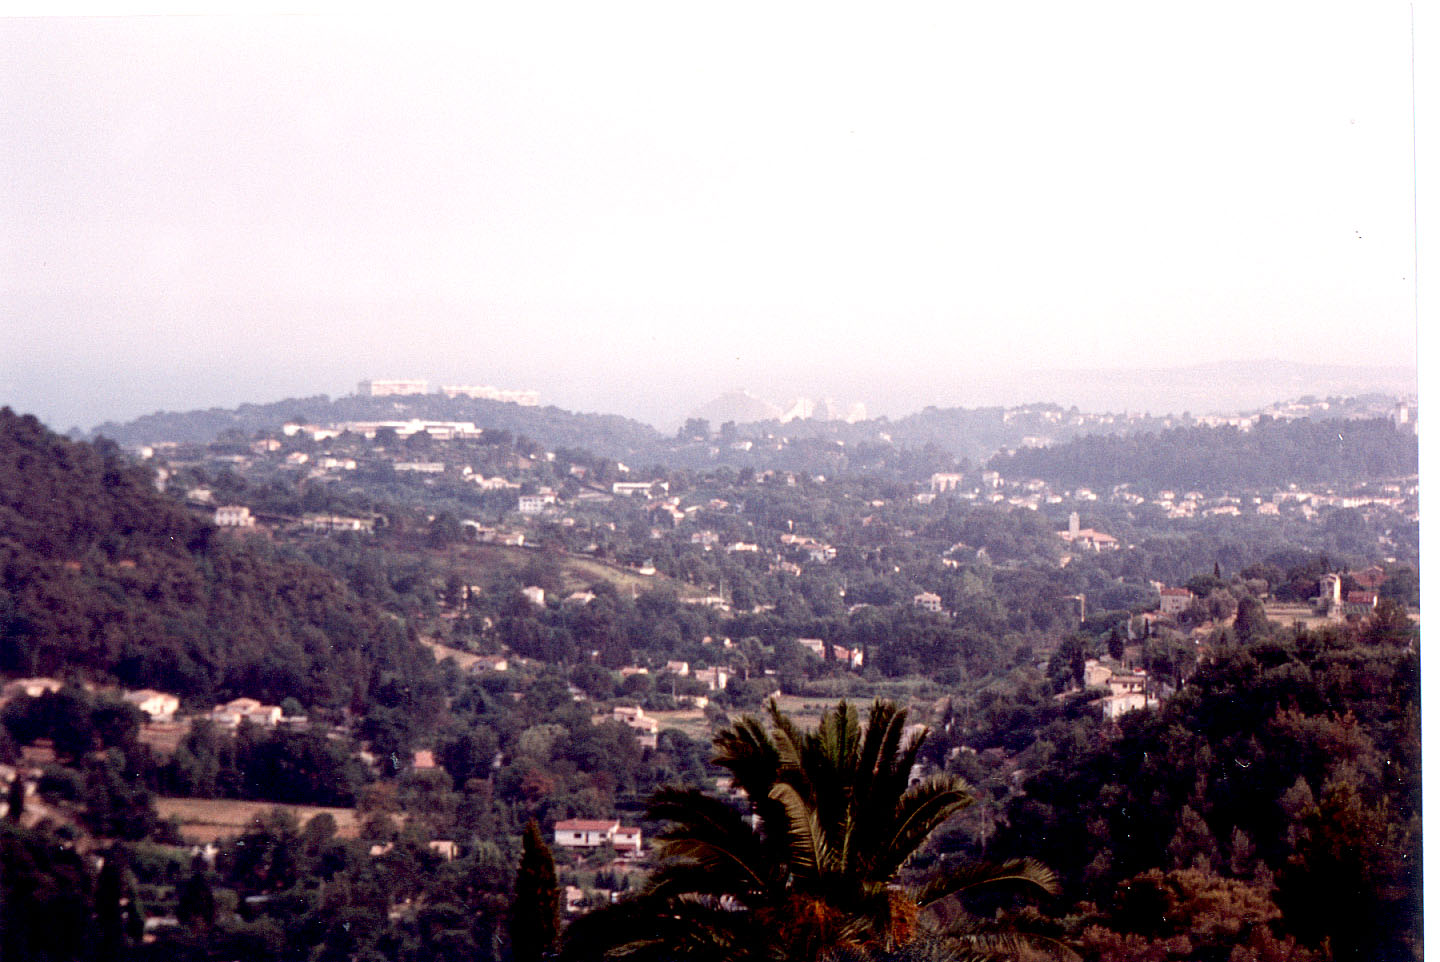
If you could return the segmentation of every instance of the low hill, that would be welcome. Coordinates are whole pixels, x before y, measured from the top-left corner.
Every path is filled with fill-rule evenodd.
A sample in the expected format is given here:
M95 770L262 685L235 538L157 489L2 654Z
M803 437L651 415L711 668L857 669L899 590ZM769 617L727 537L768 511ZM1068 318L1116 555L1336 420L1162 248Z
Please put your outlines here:
M548 447L583 448L601 456L618 458L642 456L665 440L662 435L646 424L616 415L574 413L554 407L530 407L490 400L434 395L391 397L346 396L334 399L322 395L260 404L244 404L232 410L216 408L184 412L159 412L124 423L106 422L91 430L89 438L105 437L125 445L173 442L208 443L232 431L248 437L258 431L274 431L289 421L324 424L349 421L397 420L417 419L472 422L479 427L527 437Z
M377 702L394 703L403 697L413 709L433 686L433 660L397 620L365 602L320 567L283 554L263 539L231 538L156 491L148 472L127 462L113 443L75 443L48 432L38 420L0 407L0 670L11 675L70 675L168 691L199 705L245 695L272 702L293 696L307 707L364 709Z
M990 466L1007 477L1037 478L1064 485L1102 487L1129 482L1145 488L1247 488L1286 484L1341 483L1412 475L1418 472L1418 437L1383 419L1355 420L1279 420L1264 417L1248 432L1232 427L1190 427L1121 436L1091 436L1048 448L1025 449L991 459Z

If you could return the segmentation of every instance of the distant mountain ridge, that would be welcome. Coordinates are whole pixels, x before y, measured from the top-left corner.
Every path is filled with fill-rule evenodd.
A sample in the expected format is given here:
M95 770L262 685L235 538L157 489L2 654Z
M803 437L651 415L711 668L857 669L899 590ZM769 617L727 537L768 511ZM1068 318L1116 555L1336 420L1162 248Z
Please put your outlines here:
M1183 413L1238 414L1261 409L1280 401L1304 396L1329 397L1380 393L1412 397L1418 389L1418 370L1413 366L1378 367L1306 362L1277 358L1257 361L1211 362L1176 367L1091 369L1044 369L1033 372L1038 382L1046 385L1046 396L1060 404L1090 410L1119 411L1149 411L1158 415Z
M792 438L917 449L932 445L958 458L981 462L1006 449L1063 443L1089 434L1111 435L1162 430L1204 420L1199 415L1216 411L1199 397L1209 383L1255 382L1250 391L1256 403L1229 407L1228 413L1279 413L1278 398L1359 396L1364 403L1342 405L1327 416L1384 417L1386 398L1415 395L1413 371L1276 362L1262 372L1252 363L1134 372L1057 372L1045 381L1048 392L1065 395L1067 380L1096 378L1095 390L1112 399L1124 397L1123 385L1103 388L1103 381L1116 379L1167 385L1172 403L1163 414L1143 414L1145 406L1040 403L1008 406L930 407L899 418L864 418L863 406L797 399L787 409L741 390L729 392L694 410L692 417L708 421L717 446L719 429L727 425L727 444L746 439ZM364 421L414 419L471 422L484 429L510 432L552 449L568 448L643 466L653 464L697 468L713 461L703 446L680 450L675 437L640 421L614 414L583 413L482 399L427 394L404 396L309 396L234 408L155 413L126 422L105 422L83 437L104 436L129 447L164 442L209 443L233 431L238 438L278 430L288 421L324 424ZM1341 389L1373 384L1377 378L1391 385L1389 394ZM1290 385L1288 392L1265 386ZM1175 412L1196 412L1196 419Z

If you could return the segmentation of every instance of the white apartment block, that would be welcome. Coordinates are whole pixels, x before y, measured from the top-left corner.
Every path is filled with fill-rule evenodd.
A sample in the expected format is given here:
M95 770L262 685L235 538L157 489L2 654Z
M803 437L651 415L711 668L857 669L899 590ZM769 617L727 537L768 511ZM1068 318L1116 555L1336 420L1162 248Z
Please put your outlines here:
M521 406L539 406L539 392L534 390L503 389L488 385L464 385L460 386L442 386L441 391L448 398L465 397L517 404Z
M429 393L427 380L419 379L375 379L360 381L356 392L364 397L423 395Z
M419 419L411 419L402 421L365 421L345 422L336 426L340 430L362 435L372 440L380 430L388 428L394 431L397 437L403 438L423 432L438 440L473 439L481 437L484 431L471 422L432 421Z
M242 528L253 527L256 522L247 506L228 505L215 508L214 522L217 526L226 527L238 527Z

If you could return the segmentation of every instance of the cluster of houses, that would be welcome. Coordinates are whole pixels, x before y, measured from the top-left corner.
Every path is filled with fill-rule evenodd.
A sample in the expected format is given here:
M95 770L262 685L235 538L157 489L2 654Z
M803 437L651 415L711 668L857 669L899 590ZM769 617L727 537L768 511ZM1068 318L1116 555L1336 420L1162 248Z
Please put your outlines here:
M171 722L178 710L180 702L178 696L150 689L119 690L119 696L122 701L135 707L146 715L148 721L156 723ZM45 694L59 691L68 683L52 677L32 677L12 680L0 687L0 706L17 697L39 697ZM97 686L83 681L79 686L88 691L97 691Z
M1147 672L1141 669L1128 670L1109 659L1088 659L1084 666L1084 688L1089 689L1104 689L1110 692L1099 700L1103 717L1113 720L1129 712L1145 708L1154 708L1160 704L1159 691L1152 686Z
M864 651L857 648L853 649L842 645L830 643L818 638L797 638L796 642L817 657L823 659L827 658L827 650L835 662L842 664L853 669L858 669L863 666L864 658Z
M657 748L659 724L658 720L645 714L643 708L636 706L616 706L612 712L611 719L621 722L635 732L637 743L643 748Z
M1332 572L1323 575L1319 578L1317 595L1309 599L1312 606L1320 612L1335 618L1362 618L1372 614L1379 601L1378 590L1387 577L1383 567L1375 565L1358 572L1341 574ZM1195 600L1196 596L1188 588L1169 586L1156 583L1160 599L1159 616L1170 618L1179 617Z
M307 718L285 716L280 706L264 704L257 699L242 697L217 706L202 716L220 727L234 729L244 722L261 727L271 728L284 724L305 724ZM165 724L173 722L179 712L180 700L178 696L148 688L136 690L118 690L118 697L143 713L150 724ZM68 683L51 677L19 678L5 683L0 689L0 706L19 696L36 697L62 689ZM81 682L80 686L90 691L103 690L88 682Z
M1335 617L1364 617L1372 613L1378 604L1379 597L1378 590L1386 577L1384 570L1378 566L1373 566L1357 573L1347 574L1327 573L1319 579L1319 594L1314 600L1316 607ZM1346 588L1346 581L1355 586Z

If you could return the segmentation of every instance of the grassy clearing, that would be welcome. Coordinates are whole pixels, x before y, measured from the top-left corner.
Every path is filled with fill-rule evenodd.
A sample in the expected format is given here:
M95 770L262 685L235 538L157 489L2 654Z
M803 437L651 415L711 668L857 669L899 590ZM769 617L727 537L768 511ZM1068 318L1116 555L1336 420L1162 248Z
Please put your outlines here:
M147 723L141 726L137 740L148 747L159 756L166 758L174 754L180 743L189 730L191 721L188 717L162 723Z
M525 567L542 558L555 563L565 593L582 590L597 582L610 582L621 594L642 593L664 587L672 588L682 597L699 597L707 592L662 575L641 575L629 569L593 558L562 554L542 554L531 549L488 544L468 544L452 550L449 565L464 577L476 567L492 570L501 570L518 577Z
M1299 621L1309 629L1335 624L1335 621L1327 616L1315 614L1310 605L1306 604L1293 605L1289 604L1267 604L1263 606L1266 619L1288 627Z
M458 668L462 671L468 671L479 660L479 656L424 638L420 638L421 643L431 650L437 661L441 661L448 657L453 658Z
M694 709L671 711L647 711L647 715L656 719L660 730L671 729L679 730L691 739L709 742L711 735L710 725L703 710Z
M235 837L252 827L257 818L276 808L283 808L293 813L303 825L318 814L329 813L336 819L338 836L352 838L358 835L359 823L354 809L303 805L279 805L275 803L217 799L170 798L155 798L156 813L163 819L173 817L178 819L182 836L189 842L200 843Z

